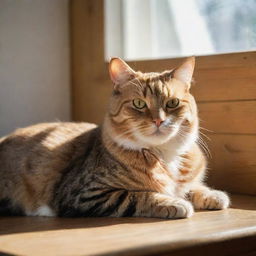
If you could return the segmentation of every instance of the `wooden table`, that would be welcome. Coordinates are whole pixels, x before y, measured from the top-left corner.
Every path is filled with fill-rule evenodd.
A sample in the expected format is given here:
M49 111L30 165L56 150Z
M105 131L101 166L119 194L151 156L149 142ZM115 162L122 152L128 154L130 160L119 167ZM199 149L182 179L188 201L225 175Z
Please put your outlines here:
M80 218L76 219L58 218L28 217L0 217L0 252L10 255L43 255L45 256L58 255L164 255L244 255L251 256L256 255L256 197L248 196L237 196L232 196L233 205L231 209L220 211L207 211L197 212L191 219L170 220L139 218Z

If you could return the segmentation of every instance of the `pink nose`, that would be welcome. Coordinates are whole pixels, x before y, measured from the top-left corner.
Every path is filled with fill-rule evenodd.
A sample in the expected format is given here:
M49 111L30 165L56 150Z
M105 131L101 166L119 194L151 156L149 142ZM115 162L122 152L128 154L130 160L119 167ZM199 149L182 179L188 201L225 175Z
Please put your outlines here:
M154 121L157 127L159 127L163 122L163 120L161 119L155 119L152 121Z

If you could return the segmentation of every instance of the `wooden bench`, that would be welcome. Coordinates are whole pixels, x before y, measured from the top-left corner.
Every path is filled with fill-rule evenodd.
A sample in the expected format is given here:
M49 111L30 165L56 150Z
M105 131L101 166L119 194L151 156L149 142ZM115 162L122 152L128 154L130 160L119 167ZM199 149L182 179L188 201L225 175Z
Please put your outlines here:
M254 196L243 196L233 195L232 198L233 203L231 209L220 211L207 211L197 212L191 219L170 220L139 218L89 218L69 219L34 217L16 217L0 218L0 254L5 253L8 255L32 255L43 256L68 255L72 256L81 255L208 255L244 255L251 256L256 255L256 201Z

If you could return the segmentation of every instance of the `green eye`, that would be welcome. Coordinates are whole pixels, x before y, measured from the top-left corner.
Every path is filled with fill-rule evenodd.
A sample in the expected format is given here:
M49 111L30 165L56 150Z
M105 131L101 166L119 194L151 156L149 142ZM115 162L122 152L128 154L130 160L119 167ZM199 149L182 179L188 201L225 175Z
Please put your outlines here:
M176 108L179 104L179 99L178 98L174 98L170 100L169 100L166 105L167 108Z
M138 109L142 109L146 107L146 105L145 101L144 101L140 99L134 99L133 102L134 107L136 107Z

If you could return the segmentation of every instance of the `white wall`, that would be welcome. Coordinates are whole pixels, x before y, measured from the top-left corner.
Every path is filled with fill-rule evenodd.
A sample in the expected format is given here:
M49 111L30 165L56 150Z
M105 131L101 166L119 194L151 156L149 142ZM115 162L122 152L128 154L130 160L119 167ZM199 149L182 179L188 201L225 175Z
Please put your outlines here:
M69 62L69 51L68 0L0 0L0 136L8 133L16 128L39 122L62 120L70 120L70 85Z

